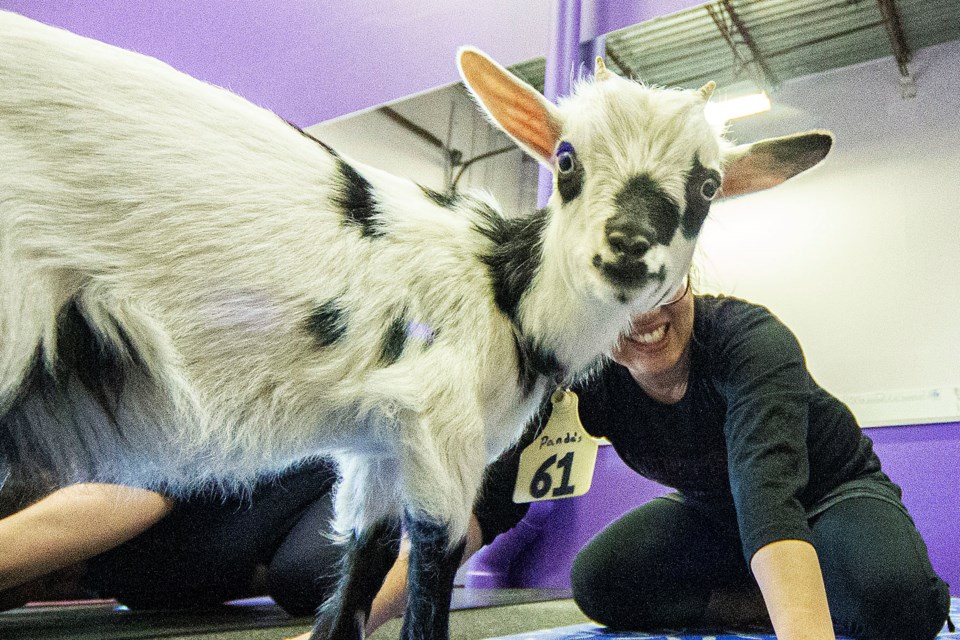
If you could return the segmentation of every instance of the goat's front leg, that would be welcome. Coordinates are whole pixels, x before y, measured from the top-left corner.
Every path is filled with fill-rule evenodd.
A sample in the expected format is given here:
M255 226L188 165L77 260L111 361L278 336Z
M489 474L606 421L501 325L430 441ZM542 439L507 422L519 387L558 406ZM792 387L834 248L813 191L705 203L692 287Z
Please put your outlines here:
M373 599L382 586L385 577L397 558L400 544L401 532L399 518L388 518L358 534L354 533L344 545L344 554L342 558L340 579L334 593L322 606L310 640L363 640L364 628L371 611Z
M447 640L449 636L449 613L454 579L463 554L465 540L450 547L448 525L427 519L408 515L405 520L411 545L408 573L408 583L409 597L401 633L401 640Z

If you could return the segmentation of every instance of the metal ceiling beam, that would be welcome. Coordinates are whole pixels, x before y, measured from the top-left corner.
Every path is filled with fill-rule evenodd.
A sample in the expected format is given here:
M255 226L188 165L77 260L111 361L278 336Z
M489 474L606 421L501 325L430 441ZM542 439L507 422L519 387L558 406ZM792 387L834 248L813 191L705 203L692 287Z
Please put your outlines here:
M408 131L414 134L433 146L443 150L446 154L448 151L445 144L437 137L425 129L414 123L390 107L385 106L380 109L381 113Z
M781 84L766 61L749 30L732 5L731 0L721 0L713 4L708 4L705 8L733 53L734 57L753 77L755 83L760 89L775 88ZM751 58L746 60L739 49L741 43L749 50Z
M771 59L780 56L789 54L804 48L846 37L860 32L878 28L883 25L883 21L879 20L852 27L846 30L803 41L795 45L785 48L771 51L767 53L767 59Z
M900 72L901 76L911 76L907 65L912 60L912 52L906 41L899 12L896 5L895 0L878 0L878 4L883 17L884 23Z
M632 67L622 59L619 55L608 43L606 46L606 55L621 71L623 76L628 78L639 79Z

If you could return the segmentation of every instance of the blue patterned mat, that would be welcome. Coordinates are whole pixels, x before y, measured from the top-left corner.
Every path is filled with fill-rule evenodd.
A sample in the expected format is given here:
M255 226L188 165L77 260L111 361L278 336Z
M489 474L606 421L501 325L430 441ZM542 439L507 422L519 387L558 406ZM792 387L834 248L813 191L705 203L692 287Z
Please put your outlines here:
M612 632L603 627L591 623L583 624L487 639L491 640L776 640L776 636L769 634L739 634L730 632L713 635L652 634L631 632ZM951 603L951 617L955 622L960 621L960 598L952 598ZM945 626L941 634L937 636L938 640L960 640L960 632L950 633ZM850 640L845 636L838 636L837 640Z

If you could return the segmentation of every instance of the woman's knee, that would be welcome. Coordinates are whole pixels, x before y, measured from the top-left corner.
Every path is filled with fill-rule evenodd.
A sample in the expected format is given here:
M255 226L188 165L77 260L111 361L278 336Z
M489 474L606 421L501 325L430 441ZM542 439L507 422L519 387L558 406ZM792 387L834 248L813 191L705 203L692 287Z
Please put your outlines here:
M329 566L323 567L313 563L304 564L291 554L282 554L274 557L267 570L267 585L268 593L273 600L290 615L299 616L315 615L319 607L326 601L335 590L337 582L336 568L339 563L333 560Z
M280 543L270 560L267 573L268 593L278 605L292 615L313 615L335 590L342 558L342 549L330 536L333 510L331 494L321 495L305 509Z
M613 601L617 590L612 583L612 571L614 567L604 566L608 564L597 557L588 546L575 557L571 572L571 588L574 601L585 615L596 622L609 626L620 626L613 623Z
M946 620L950 600L947 586L933 570L924 541L901 505L871 497L846 499L829 508L813 522L813 531L829 600L836 624L849 635L870 640L929 640L935 637Z
M666 584L652 576L645 576L633 570L627 572L613 555L597 553L588 546L575 559L571 573L572 598L584 614L595 622L612 628L645 631L668 628L697 626L702 622L707 598L696 589L678 590L675 585Z
M862 640L931 640L936 637L946 621L949 612L950 598L947 585L937 578L932 577L920 583L892 574L882 579L874 579L868 584L863 584L857 597L858 605L853 606L855 613L841 612L837 614L839 626L847 633Z
M946 621L949 612L950 598L946 584L936 579L936 583L915 588L905 585L891 586L881 592L883 603L874 608L880 623L875 631L876 637L893 640L931 640L936 637Z

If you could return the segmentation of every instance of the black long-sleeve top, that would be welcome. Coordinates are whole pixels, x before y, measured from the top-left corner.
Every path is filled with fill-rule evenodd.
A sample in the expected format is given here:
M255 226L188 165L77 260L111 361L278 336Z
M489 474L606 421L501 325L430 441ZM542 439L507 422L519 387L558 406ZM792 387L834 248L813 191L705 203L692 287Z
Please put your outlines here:
M812 540L807 518L835 496L839 488L899 501L900 491L882 472L871 443L845 405L816 384L808 370L800 347L793 333L766 308L731 297L696 296L688 387L682 400L670 406L650 398L633 379L626 368L611 362L584 384L577 385L581 421L591 435L607 438L627 465L645 477L678 490L682 496L703 506L735 511L745 557L748 562L760 547L782 539ZM512 504L498 508L492 503L510 494L488 486L511 482L510 472L516 468L515 451L495 463L476 511L484 528L499 528L524 512Z

